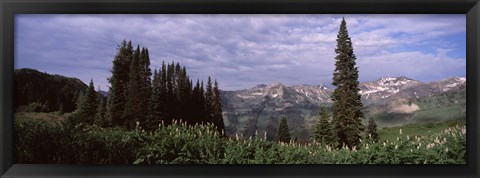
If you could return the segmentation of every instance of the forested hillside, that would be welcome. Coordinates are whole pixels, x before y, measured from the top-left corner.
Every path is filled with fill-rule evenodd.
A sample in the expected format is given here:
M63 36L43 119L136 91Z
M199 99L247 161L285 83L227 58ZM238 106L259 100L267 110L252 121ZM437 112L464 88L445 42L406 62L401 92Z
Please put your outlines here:
M80 80L75 78L71 78L59 75L43 73L33 69L23 68L25 69L16 69L14 77L15 96L14 105L16 111L31 111L36 112L40 111L45 112L57 111L62 109L65 112L73 112L76 108L76 103L80 95L87 89L87 85Z

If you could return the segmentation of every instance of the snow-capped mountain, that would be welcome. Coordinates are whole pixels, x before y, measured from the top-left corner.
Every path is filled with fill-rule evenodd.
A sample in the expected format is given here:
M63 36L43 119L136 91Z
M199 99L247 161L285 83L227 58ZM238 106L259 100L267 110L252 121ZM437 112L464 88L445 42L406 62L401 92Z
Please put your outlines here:
M429 85L443 92L444 92L460 87L465 87L466 83L466 78L460 77L452 77L447 79L446 79L435 82L433 82L429 83Z
M375 81L362 83L359 86L361 90L359 93L362 95L362 99L367 100L376 100L380 99L387 98L401 91L411 87L417 86L421 84L421 82L405 77L383 77Z
M330 89L322 84L316 86L301 84L303 85L295 85L290 88L292 88L297 92L302 94L306 96L308 98L319 103L330 103L332 102L330 97L333 90Z
M334 90L321 84L319 85L299 85L287 86L279 82L270 84L260 84L249 89L233 91L221 91L221 95L224 121L226 126L226 134L231 135L239 133L249 136L253 135L256 131L266 131L268 139L273 139L281 117L285 116L291 129L292 134L301 139L308 139L310 133L315 125L317 116L321 106L331 107L332 103L331 96ZM414 102L419 102L424 98L436 98L442 100L438 95L443 93L460 91L464 92L466 80L465 78L454 77L434 82L425 83L405 77L382 77L375 81L359 83L360 91L364 108L363 112L367 115L387 114L384 116L391 119L379 124L388 124L400 119L402 124L407 119L413 116L414 113L425 109L423 105ZM457 98L452 100L450 97L449 101L439 103L446 103L457 102ZM462 99L462 94L452 94ZM429 104L430 107L438 104Z

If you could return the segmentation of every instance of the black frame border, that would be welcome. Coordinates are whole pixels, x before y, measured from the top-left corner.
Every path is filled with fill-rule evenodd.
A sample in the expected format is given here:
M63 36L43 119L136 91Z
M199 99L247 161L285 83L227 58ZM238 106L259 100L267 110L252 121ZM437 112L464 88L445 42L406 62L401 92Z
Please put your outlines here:
M23 177L277 177L281 176L288 177L406 177L479 177L479 137L480 133L479 112L480 91L478 87L480 72L479 66L480 18L480 5L479 0L330 0L246 0L242 1L228 0L86 0L0 0L0 7L1 16L0 23L1 32L0 41L0 118L0 174L2 178ZM95 166L91 165L42 165L14 164L13 143L13 80L14 58L14 14L158 14L311 14L462 14L466 14L467 28L467 139L467 165L155 165L146 166L130 165Z

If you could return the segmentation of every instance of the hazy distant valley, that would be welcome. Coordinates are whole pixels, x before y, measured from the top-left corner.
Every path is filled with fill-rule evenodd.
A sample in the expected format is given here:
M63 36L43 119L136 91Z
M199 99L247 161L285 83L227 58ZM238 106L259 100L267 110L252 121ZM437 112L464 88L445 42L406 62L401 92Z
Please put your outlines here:
M286 116L293 136L300 140L304 140L309 138L317 121L320 106L325 106L330 109L332 103L330 96L334 90L321 84L316 86L304 85L285 86L281 83L274 83L269 85L261 84L249 89L221 92L224 118L227 134L231 135L240 134L251 137L256 132L263 135L266 130L268 139L273 139L281 117ZM425 83L404 77L384 77L375 81L360 83L363 107L366 118L374 117L380 127L387 127L403 125L413 123L423 123L438 122L465 117L466 96L465 91L466 79L455 77L429 83Z

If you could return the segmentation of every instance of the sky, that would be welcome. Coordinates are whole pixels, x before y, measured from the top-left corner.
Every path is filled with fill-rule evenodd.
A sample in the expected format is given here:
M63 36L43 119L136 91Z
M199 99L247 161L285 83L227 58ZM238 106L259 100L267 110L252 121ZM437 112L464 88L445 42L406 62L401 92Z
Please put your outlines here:
M162 61L169 62L175 61L186 67L188 75L194 80L198 78L205 81L209 75L218 81L221 90L235 90L251 88L259 84L268 84L280 82L286 85L306 84L331 86L335 60L336 40L342 16L346 21L349 34L351 38L358 68L360 82L371 81L384 77L404 76L424 82L435 81L455 76L466 77L466 19L464 14L432 15L357 15L353 14L339 15L310 14L306 15L223 15L219 14L205 15L192 14L188 15L176 14L143 15L139 14L119 15L95 15L23 14L15 16L15 68L32 68L44 72L78 78L87 83L93 78L96 88L107 91L110 85L107 79L111 74L112 61L122 40L131 40L133 44L149 48L152 69L161 68Z

